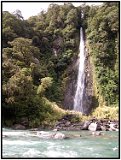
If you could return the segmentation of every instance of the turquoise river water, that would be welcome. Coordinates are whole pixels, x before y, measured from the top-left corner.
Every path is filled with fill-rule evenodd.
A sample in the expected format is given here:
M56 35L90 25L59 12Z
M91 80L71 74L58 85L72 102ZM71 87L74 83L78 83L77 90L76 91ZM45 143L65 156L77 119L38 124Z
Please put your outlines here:
M42 138L32 136L33 131L25 130L19 130L5 129L4 127L2 134L6 135L2 140L2 157L5 158L30 158L28 157L35 158L45 158L50 157L50 158L54 157L59 158L107 158L118 158L119 152L118 135L119 133L115 131L109 131L103 132L103 135L99 136L93 136L90 131L66 131L60 132L72 137L74 138L68 139L61 139L63 140L55 139L57 140L49 139L40 139ZM53 132L51 131L46 131L49 132Z

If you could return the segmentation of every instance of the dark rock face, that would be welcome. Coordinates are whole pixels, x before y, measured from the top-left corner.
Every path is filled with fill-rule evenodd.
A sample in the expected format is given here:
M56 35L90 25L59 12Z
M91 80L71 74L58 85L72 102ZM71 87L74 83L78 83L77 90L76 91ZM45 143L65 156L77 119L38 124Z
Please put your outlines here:
M59 36L58 38L53 41L53 52L56 57L61 51L62 53L63 40L63 38Z
M64 99L63 103L64 109L74 110L73 109L74 99L76 88L76 84L77 76L78 72L77 74L78 70L77 69L78 66L77 57L75 57L72 64L71 64L67 70L68 78L69 78L66 84L66 87L64 95Z
M94 96L93 85L92 66L90 61L90 57L87 49L85 47L85 57L86 55L85 60L85 85L83 97L83 106L84 114L88 114L87 115L91 112L92 108L93 105L94 107L94 104L93 104L96 100ZM68 109L73 110L74 100L76 89L77 85L76 87L78 72L78 63L79 65L78 57L74 57L76 58L74 59L72 64L69 67L67 71L69 76L69 81L68 79L67 83L64 96L64 102L63 104L65 109Z
M85 60L85 85L83 98L83 102L84 108L83 106L84 114L89 114L91 112L92 106L92 102L94 94L93 91L93 81L92 70L92 66L90 61L90 57L88 52L86 48L85 49L85 57L86 55Z

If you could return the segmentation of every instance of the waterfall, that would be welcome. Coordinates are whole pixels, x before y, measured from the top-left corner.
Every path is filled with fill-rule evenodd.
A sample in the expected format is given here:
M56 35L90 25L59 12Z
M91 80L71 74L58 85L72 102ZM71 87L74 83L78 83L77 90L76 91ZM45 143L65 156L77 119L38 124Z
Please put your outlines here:
M79 60L78 73L77 82L77 86L75 95L74 100L74 110L77 111L84 113L83 106L84 108L83 104L84 86L85 88L84 83L85 76L84 72L85 56L84 47L85 49L84 45L83 30L81 26L80 31L80 40L79 53L80 51L79 56Z

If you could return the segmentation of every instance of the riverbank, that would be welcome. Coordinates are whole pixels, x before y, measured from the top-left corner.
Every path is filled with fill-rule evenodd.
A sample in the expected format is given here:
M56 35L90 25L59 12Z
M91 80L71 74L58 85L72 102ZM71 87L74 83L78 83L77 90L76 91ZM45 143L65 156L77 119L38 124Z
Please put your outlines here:
M119 129L119 124L118 120L102 119L98 120L100 119L92 118L92 119L81 122L73 122L73 115L67 115L65 116L61 119L59 120L55 126L55 129L60 130L77 130L75 131L83 130L98 131L118 131Z
M25 120L23 121L19 124L15 124L10 128L18 130L17 129L25 130L26 129L36 130L35 131L39 130L39 131L44 129L48 129L62 131L79 131L83 130L96 131L118 131L119 129L119 121L117 120L103 119L92 118L88 120L82 121L80 121L79 117L76 116L72 114L69 114L65 115L60 119L56 122L54 126L39 126L36 128L31 128L27 127L27 122Z
M119 127L118 113L119 113L118 107L108 107L106 106L98 107L89 115L82 115L81 112L77 112L68 110L65 110L59 107L54 103L47 101L50 107L52 107L53 113L53 114L48 116L47 118L40 121L38 117L38 120L36 124L34 119L28 120L28 118L27 117L23 117L18 120L13 122L11 121L8 123L3 123L3 127L7 127L8 128L25 130L26 129L41 130L46 129L46 130L50 129L51 130L55 129L60 130L71 131L89 130L96 131L118 131ZM4 121L7 122L7 121L8 120Z
M46 104L50 110L52 112L44 112L42 113L42 117L40 116L36 118L29 118L29 116L19 117L16 119L3 119L2 122L2 126L4 127L16 129L27 129L38 128L39 130L48 129L52 130L56 128L56 129L61 130L81 130L85 128L89 129L88 128L88 127L92 122L96 122L98 125L97 129L100 130L100 129L101 128L101 130L110 130L110 122L111 124L111 125L115 126L116 130L118 129L118 124L119 110L118 106L113 106L109 107L104 105L96 108L88 115L84 115L80 112L78 112L71 110L65 110L58 106L56 103L52 102L51 102L45 98L43 98L44 104ZM86 127L83 126L87 125L88 123L88 126ZM100 126L104 126L104 127L98 127Z

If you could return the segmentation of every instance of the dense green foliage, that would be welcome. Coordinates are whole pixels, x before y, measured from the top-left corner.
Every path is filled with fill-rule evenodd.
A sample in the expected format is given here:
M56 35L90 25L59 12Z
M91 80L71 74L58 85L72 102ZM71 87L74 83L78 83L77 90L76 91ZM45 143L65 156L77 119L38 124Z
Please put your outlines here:
M54 102L63 107L62 104L64 96L66 81L70 75L67 74L67 69L72 63L74 58L78 56L80 25L86 30L86 37L88 41L91 54L95 68L95 73L97 78L99 94L104 96L104 101L109 105L118 103L118 43L118 4L116 3L110 3L106 2L102 7L91 7L84 5L75 8L71 3L66 3L63 5L51 4L46 12L43 11L37 16L30 17L28 20L24 20L19 10L11 14L8 12L3 12L2 19L2 96L3 123L7 125L11 125L14 123L19 123L23 117L27 117L29 122L28 126L33 127L41 125L48 125L49 123L53 123L63 114L61 110L59 112L52 107ZM84 17L80 18L83 11Z
M106 102L106 105L113 105L118 103L119 89L119 70L118 72L119 64L119 14L119 8L118 3L112 3L107 3L101 7L97 9L95 8L90 9L90 13L87 22L87 38L90 48L93 61L95 68L95 73L97 78L98 88L99 94L103 96L104 100L102 100Z

